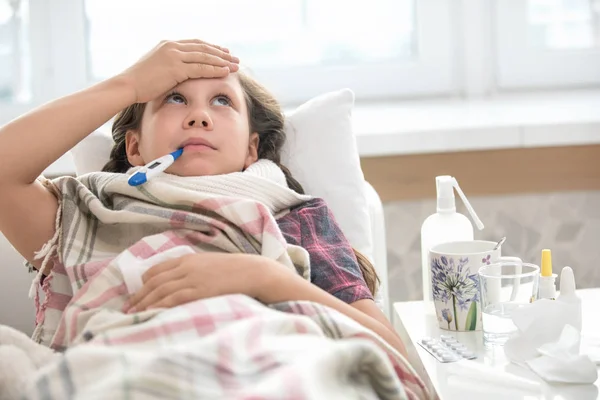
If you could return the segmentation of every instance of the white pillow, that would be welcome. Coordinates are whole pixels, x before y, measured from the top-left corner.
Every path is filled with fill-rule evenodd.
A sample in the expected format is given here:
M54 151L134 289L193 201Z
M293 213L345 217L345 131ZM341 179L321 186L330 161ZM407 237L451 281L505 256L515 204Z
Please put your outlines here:
M282 150L282 164L288 167L293 175L302 185L307 193L324 199L332 211L339 225L351 244L373 262L373 247L370 221L364 177L361 167L355 138L353 134L351 113L354 105L354 94L349 88L318 96L301 105L296 109L286 115L286 141Z
M349 88L321 95L312 99L286 114L286 140L282 153L282 164L288 167L293 175L301 184L307 193L324 199L332 211L343 232L353 246L371 260L373 260L373 247L370 222L364 178L361 168L355 138L352 131L351 111L354 105L354 94ZM98 130L91 134L71 150L77 175L100 170L108 162L113 143L110 131Z

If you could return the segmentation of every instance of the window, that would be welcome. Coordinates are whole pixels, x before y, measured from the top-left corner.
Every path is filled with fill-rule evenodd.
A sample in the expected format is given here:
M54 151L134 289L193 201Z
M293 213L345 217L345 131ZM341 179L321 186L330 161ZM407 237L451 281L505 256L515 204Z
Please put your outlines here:
M374 0L368 1L322 0L0 0L0 124L41 103L75 91L122 71L163 39L199 38L229 47L261 82L271 89L286 107L328 91L350 86L359 101L415 98L425 96L484 96L506 90L522 89L587 87L600 85L600 0Z
M579 49L587 49L600 46L600 0L577 0L573 1L555 0L551 1L545 0L530 0L528 6L528 34L531 45L537 48L562 50Z
M0 101L27 101L30 95L28 81L29 76L28 71L27 36L27 2L23 1L0 0Z
M498 87L503 88L586 86L600 83L600 0L496 0L496 9L497 67Z
M87 20L88 70L91 81L103 79L122 70L163 39L198 38L230 48L255 75L282 99L292 102L304 100L316 94L346 86L352 87L359 98L380 97L433 92L446 93L452 90L452 78L449 34L449 7L438 0L373 0L369 2L349 2L345 0L204 0L159 0L150 2L146 0L85 0L85 12Z
M130 0L124 3L120 0L85 0L89 31L88 39L91 61L91 79L103 79L115 74L133 62L162 39L170 39L199 37L231 48L248 64L256 68L278 68L353 65L411 59L416 53L414 1L376 0L376 7L367 7L357 2L344 6L345 0L336 0L318 3L314 0L262 1L235 0L202 2L195 0L166 0L149 4L147 0ZM361 20L376 21L377 25L369 23L357 24ZM340 9L346 9L340 16Z

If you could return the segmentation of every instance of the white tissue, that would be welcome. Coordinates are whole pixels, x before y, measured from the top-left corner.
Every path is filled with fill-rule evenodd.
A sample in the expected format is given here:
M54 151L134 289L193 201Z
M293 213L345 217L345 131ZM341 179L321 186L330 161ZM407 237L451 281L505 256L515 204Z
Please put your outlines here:
M600 337L596 336L592 336L584 335L582 338L582 342L581 347L583 352L590 358L592 362L596 363L597 366L600 366Z
M512 361L518 364L524 364L526 360L539 356L537 349L539 345L556 341L560 336L564 323L560 323L570 310L569 305L549 299L542 299L514 310L512 314L512 319L519 332L506 343L504 348L506 356Z
M539 347L540 356L525 363L537 374L545 380L549 382L562 383L594 383L598 377L596 366L587 355L579 355L580 343L580 335L579 331L570 325L566 325L563 330L558 342L552 343L547 343Z
M134 256L128 251L126 251L120 255L116 261L119 268L123 276L129 294L132 294L140 290L143 284L142 279L142 275L150 268L167 260L181 257L185 255L195 253L193 249L189 246L178 246L162 252L146 259L140 259Z
M579 330L569 324L573 311L571 305L557 301L542 299L514 311L512 318L518 330L517 334L507 341L504 348L507 358L518 364L527 366L543 379L551 383L594 383L598 377L596 366L587 355L580 355L580 348L581 336Z

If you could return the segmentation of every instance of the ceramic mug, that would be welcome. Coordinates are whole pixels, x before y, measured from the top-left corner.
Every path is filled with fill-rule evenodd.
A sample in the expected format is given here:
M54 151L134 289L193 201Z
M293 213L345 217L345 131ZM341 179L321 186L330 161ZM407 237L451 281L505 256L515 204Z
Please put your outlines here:
M433 299L440 328L445 330L460 331L477 331L482 330L480 293L478 272L480 267L499 261L510 261L521 264L521 259L516 257L501 257L501 247L494 249L498 243L490 241L474 240L472 241L460 241L443 243L432 247L429 252L428 261L430 268L432 283ZM486 288L490 296L494 297L494 291L500 292L500 287L496 288Z

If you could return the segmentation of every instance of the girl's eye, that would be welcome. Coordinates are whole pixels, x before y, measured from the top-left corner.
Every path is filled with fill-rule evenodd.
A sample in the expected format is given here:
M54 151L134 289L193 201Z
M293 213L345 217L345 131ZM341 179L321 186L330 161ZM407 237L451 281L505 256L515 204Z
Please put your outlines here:
M177 93L173 93L169 95L168 95L165 100L166 103L185 104L186 102L186 100L181 94Z
M227 95L223 95L222 93L222 95L218 95L213 98L212 103L213 105L222 106L231 106L232 104L231 100Z

